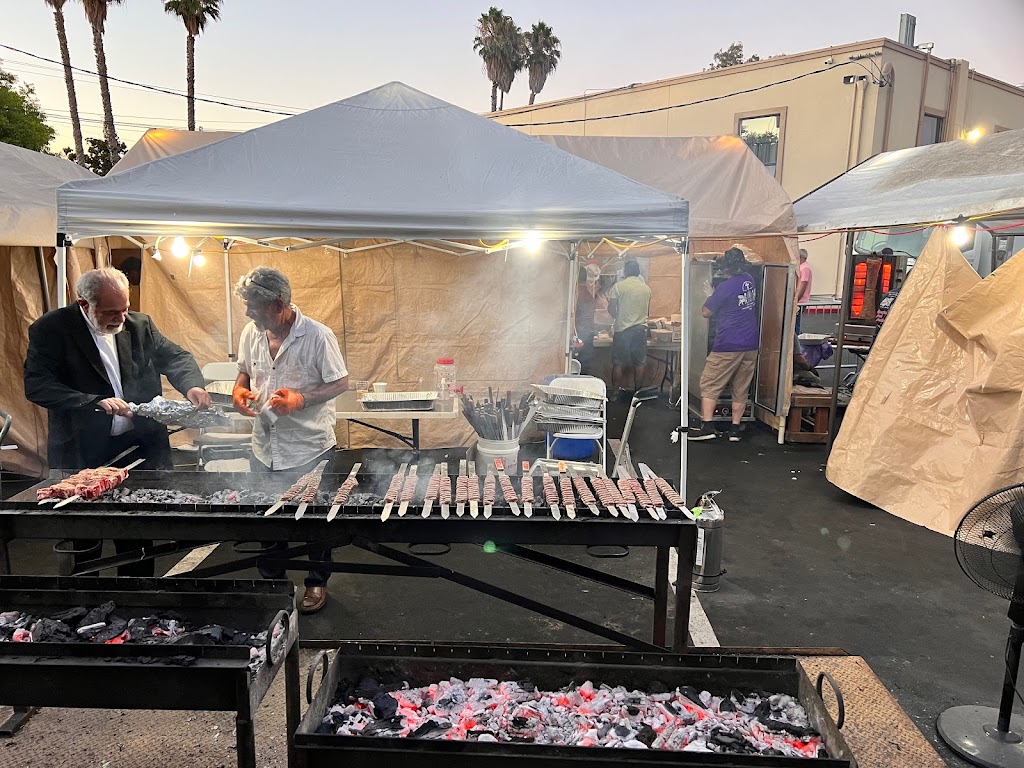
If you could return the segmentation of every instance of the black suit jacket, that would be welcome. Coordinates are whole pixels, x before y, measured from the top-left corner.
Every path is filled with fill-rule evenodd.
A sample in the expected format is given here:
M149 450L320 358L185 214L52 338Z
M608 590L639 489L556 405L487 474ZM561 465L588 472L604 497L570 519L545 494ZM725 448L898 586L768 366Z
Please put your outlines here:
M142 417L134 421L134 429L122 438L110 438L112 418L96 408L98 401L115 395L80 307L74 304L47 313L30 325L28 350L24 366L25 394L30 401L49 410L48 460L51 467L73 469L102 466L113 457L114 440L135 442L144 448L148 468L169 467L170 450L166 428ZM124 398L127 402L144 403L162 393L160 374L164 374L176 389L184 395L192 387L204 387L204 379L192 355L163 336L146 314L129 312L124 329L115 336Z

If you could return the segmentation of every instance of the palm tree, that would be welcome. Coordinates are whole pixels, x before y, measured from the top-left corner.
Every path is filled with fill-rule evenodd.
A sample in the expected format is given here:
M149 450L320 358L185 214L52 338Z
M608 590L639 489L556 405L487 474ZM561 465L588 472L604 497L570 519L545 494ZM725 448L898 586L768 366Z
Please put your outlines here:
M113 5L121 5L125 0L82 0L85 12L93 32L93 45L96 58L104 115L104 126L103 131L112 163L116 163L119 158L117 148L121 145L116 133L111 103L110 93L103 39L108 8Z
M486 74L492 84L491 93L491 112L499 110L498 91L502 93L500 108L503 108L503 97L510 89L516 73L524 68L526 53L526 45L522 32L510 16L506 15L501 9L492 6L486 13L482 14L477 23L477 35L474 39L474 48L484 61Z
M75 146L75 152L78 163L84 165L85 156L81 124L78 109L77 100L64 19L63 8L66 0L43 0L52 9L62 58Z
M502 61L501 33L506 17L502 10L496 7L492 6L486 13L482 14L477 23L477 35L474 39L473 48L480 55L484 62L486 74L491 83L491 112L497 111L498 74Z
M526 68L528 69L530 93L529 104L533 105L537 94L541 92L549 75L555 71L561 56L560 39L553 34L552 28L541 20L533 25L531 30L526 36L527 53L526 58Z
M188 120L188 130L195 131L195 39L202 32L209 21L219 20L221 0L165 0L164 10L181 18L187 31L187 78L188 100L187 112Z

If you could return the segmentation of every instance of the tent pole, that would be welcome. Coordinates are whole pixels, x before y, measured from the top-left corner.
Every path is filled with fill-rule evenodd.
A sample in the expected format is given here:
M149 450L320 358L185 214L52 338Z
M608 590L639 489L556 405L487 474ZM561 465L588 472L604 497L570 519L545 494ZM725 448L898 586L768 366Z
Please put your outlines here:
M835 425L838 409L839 389L842 373L842 364L846 319L850 309L851 297L851 281L853 270L853 251L855 236L855 232L851 230L847 234L845 254L844 280L841 286L842 294L840 317L837 340L831 402L828 427L828 452L831 453L835 437Z
M681 270L681 297L680 301L681 329L679 375L680 397L679 401L680 415L680 470L679 493L683 500L687 500L688 428L688 410L689 404L688 381L689 325L687 311L687 306L689 255L689 237L684 237L678 250L682 261Z
M62 308L68 305L67 286L67 247L68 237L63 233L57 233L56 261L57 273L56 277L57 287L57 304L58 308Z
M576 299L576 287L578 279L577 257L579 246L579 241L574 241L570 244L567 306L566 321L566 339L564 369L566 375L571 373L571 367L573 349L574 329L574 318Z
M224 239L223 246L223 261L225 288L226 324L228 360L236 360L233 337L232 296L232 291L229 266L229 254L230 242Z

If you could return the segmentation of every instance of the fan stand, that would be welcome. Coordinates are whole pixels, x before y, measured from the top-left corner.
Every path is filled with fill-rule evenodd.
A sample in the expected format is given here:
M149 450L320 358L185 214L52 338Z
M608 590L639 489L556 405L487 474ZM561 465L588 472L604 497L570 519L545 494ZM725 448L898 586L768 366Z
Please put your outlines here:
M1013 715L1015 687L1024 639L1024 627L1013 621L1009 633L1003 689L999 708L976 706L959 706L948 709L941 713L937 720L937 730L944 742L957 754L972 764L989 768L1024 768L1024 745L1021 740L1024 733L1024 717Z

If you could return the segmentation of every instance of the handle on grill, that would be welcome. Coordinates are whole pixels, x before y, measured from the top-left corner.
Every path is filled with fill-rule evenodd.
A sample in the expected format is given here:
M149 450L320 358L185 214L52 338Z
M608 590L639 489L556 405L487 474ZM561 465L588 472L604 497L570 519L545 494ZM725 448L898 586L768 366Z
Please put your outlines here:
M838 715L836 721L836 725L837 729L842 729L845 721L845 705L843 696L839 685L830 673L826 671L821 671L818 676L815 685L818 696L822 698L823 682L827 678L836 698L838 709Z
M267 663L273 665L277 664L280 660L272 658L272 644L274 628L280 624L283 624L281 648L286 650L288 643L288 634L290 631L290 616L288 612L284 610L280 610L275 616L269 626L265 643ZM286 654L282 651L281 658Z
M313 698L313 676L319 666L322 666L320 682L322 684L327 677L329 656L326 650L321 650L313 659L308 670L306 684L306 698L308 704L312 704Z

